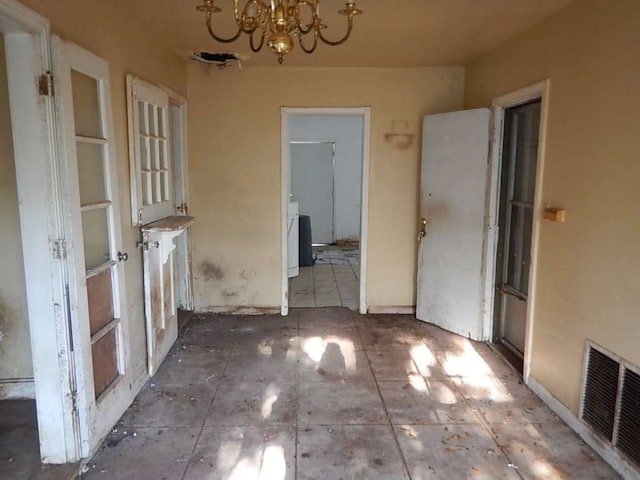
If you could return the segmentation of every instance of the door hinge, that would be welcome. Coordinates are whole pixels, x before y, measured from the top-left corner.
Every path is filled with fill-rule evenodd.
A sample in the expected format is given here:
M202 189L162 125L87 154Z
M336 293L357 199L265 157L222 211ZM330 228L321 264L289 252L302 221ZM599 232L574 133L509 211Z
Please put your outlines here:
M46 72L48 73L43 74L38 77L38 90L40 95L45 96L51 97L55 95L54 88L54 76L50 72Z
M67 253L66 240L62 239L51 240L51 246L52 258L58 260L63 260L67 258Z
M71 395L72 411L75 413L79 412L78 411L78 393L76 389L75 389L71 391Z

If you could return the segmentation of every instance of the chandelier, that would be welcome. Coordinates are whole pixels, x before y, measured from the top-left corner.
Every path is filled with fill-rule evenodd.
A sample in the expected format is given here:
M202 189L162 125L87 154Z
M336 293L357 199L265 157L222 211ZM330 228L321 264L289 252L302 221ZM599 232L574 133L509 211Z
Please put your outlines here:
M331 40L325 37L323 31L326 27L320 16L320 0L271 0L267 2L260 0L247 0L243 8L239 8L239 0L233 0L235 21L238 27L236 34L228 38L218 36L213 30L213 14L220 12L221 8L214 4L215 0L204 0L204 4L198 6L197 10L205 13L207 29L212 37L219 42L228 43L235 41L244 33L248 35L251 49L254 53L260 51L265 42L278 57L278 62L282 64L284 56L294 48L294 37L297 37L301 49L308 54L314 52L318 44L318 39L324 43L333 46L339 45L345 42L351 34L353 23L353 17L363 12L355 7L355 2L346 2L344 9L340 10L339 14L347 17L347 31L340 40Z

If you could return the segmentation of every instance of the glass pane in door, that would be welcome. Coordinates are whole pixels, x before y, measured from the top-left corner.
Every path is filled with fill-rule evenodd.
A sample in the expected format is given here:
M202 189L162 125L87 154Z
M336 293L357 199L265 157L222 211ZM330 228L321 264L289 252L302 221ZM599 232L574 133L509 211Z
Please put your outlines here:
M107 201L107 195L105 187L105 178L103 148L102 145L78 141L76 145L81 206Z
M99 88L98 83L95 79L77 71L71 70L74 116L76 128L76 135L99 138L103 137L102 130L102 124L101 111L99 99Z
M82 220L83 240L85 259L85 268L88 270L95 268L111 260L111 256L109 228L109 221L107 208L101 208L82 212Z

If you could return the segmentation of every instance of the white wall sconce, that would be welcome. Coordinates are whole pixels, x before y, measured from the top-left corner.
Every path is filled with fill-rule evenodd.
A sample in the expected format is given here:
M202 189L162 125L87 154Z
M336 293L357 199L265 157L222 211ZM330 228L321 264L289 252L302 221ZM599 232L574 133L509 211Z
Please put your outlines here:
M403 120L394 120L392 123L391 131L385 134L385 140L399 149L408 149L413 143L415 135L410 130L408 122Z

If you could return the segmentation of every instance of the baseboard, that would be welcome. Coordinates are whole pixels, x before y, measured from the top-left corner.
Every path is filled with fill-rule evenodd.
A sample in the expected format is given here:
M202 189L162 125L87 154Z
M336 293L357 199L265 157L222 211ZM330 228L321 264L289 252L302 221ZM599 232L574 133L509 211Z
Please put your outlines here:
M415 315L416 310L415 306L369 306L368 313L371 314L398 314Z
M526 383L532 391L538 395L543 401L552 410L571 428L597 453L609 464L626 480L637 480L640 473L624 458L608 444L592 433L590 429L584 424L564 405L551 394L546 388L536 381L533 377L529 376L526 380Z
M14 379L0 380L0 400L35 399L35 386L33 378L28 378L26 379Z
M198 309L195 313L212 313L224 315L281 315L281 307L258 307L236 306L222 306L220 307L206 307L202 309Z

